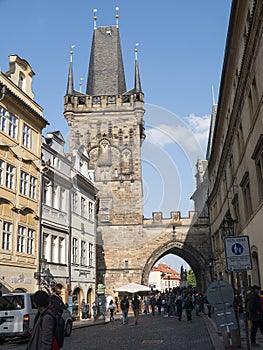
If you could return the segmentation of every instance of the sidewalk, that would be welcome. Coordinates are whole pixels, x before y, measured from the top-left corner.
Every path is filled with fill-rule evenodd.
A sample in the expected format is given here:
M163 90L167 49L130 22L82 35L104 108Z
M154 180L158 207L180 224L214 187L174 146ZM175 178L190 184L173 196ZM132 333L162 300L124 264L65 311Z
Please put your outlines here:
M75 329L87 327L92 326L100 325L104 325L110 322L110 317L106 315L105 320L102 318L100 318L95 320L92 318L84 320L78 320L73 322L73 330ZM114 316L116 321L117 320L121 319L121 314L118 314Z
M205 315L202 315L203 318L205 322L211 339L216 350L230 349L230 346L225 346L222 334L218 333L215 322L214 323L213 319ZM245 329L245 327L241 327L240 331L240 335L241 345L238 349L242 349L246 350L250 349L247 346L247 337ZM256 338L257 343L260 344L260 347L263 348L263 336L260 331L261 330L258 330ZM249 347L253 349L255 348L250 346L250 330L249 333ZM232 339L233 343L235 342Z

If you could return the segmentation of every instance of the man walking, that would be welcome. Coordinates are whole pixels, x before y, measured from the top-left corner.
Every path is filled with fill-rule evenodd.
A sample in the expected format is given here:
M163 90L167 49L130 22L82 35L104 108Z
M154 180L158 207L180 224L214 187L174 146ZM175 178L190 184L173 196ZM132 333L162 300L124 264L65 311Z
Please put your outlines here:
M120 307L121 305L122 314L123 324L128 324L128 316L129 302L126 295L125 295L121 301Z
M250 295L249 304L249 312L250 318L252 322L251 339L251 346L253 347L257 347L261 346L256 342L256 336L258 327L263 335L263 313L261 309L260 299L259 295L260 287L255 285L252 287L252 291Z
M134 314L135 321L135 325L139 324L138 323L138 319L140 306L140 302L137 296L138 295L135 295L133 300L132 301L132 306Z

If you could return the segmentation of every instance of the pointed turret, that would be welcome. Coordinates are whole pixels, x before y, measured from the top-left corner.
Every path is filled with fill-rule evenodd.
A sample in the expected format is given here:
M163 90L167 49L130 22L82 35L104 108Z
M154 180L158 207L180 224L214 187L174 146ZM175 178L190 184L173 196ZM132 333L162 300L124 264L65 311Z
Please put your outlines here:
M73 62L72 64L73 58L73 50L74 46L71 46L70 55L70 62L68 78L66 93L66 95L73 95L74 90L73 75Z
M135 51L135 76L134 85L135 93L142 92L140 77L139 71L138 58L138 51L137 46L134 51ZM138 46L138 44L135 45Z

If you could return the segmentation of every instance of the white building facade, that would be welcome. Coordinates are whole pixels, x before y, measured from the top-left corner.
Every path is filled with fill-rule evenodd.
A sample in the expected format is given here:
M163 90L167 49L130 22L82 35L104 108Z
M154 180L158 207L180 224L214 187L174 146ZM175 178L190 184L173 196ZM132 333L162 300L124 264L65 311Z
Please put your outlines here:
M97 191L92 183L93 173L89 169L89 159L84 147L78 147L69 154L65 154L64 149L65 141L59 130L48 134L46 138L43 138L42 153L43 172L42 181L42 203L41 228L40 265L40 282L48 287L55 286L56 290L69 305L74 318L78 318L80 313L79 306L82 299L90 303L95 300L96 280L95 252L96 248L95 206Z

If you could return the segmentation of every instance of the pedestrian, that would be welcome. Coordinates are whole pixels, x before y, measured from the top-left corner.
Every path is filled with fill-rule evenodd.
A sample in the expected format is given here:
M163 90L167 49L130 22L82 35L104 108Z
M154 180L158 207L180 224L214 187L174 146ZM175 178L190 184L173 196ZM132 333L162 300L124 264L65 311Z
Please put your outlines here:
M154 295L152 295L150 299L149 304L151 308L152 312L152 316L155 316L156 299Z
M110 321L114 321L114 313L115 305L112 299L111 298L108 308L110 312Z
M115 301L116 309L115 315L116 313L117 312L119 312L119 306L118 297L115 297Z
M149 313L149 300L148 296L145 296L144 299L144 313L147 314Z
M38 310L34 321L34 325L31 334L27 347L27 350L50 350L55 349L55 350L59 349L58 343L56 348L52 344L53 340L54 322L54 317L51 312L49 308L50 304L50 296L44 291L41 290L36 292L33 296L33 301Z
M194 296L194 304L196 315L197 316L199 316L200 308L200 302L201 304L200 296L197 292Z
M128 316L129 302L127 296L125 295L121 301L120 305L122 312L122 320L123 324L128 324Z
M86 319L86 306L85 299L82 299L82 301L80 305L81 316L82 320Z
M97 306L95 302L95 300L92 304L92 309L94 321L97 319Z
M163 311L163 317L168 317L168 313L167 298L168 300L167 294L164 294L162 301L162 306L164 310Z
M178 295L176 299L176 305L177 311L178 319L180 322L182 318L183 304L183 303L181 295Z
M90 304L87 302L85 305L85 319L88 319L90 316Z
M261 290L260 295L260 300L261 310L263 313L263 290Z
M64 305L62 299L60 295L61 291L56 287L52 287L51 290L50 304L50 308L54 315L55 316L62 316L64 309Z
M162 298L160 294L157 300L156 304L158 311L158 315L161 315L162 302Z
M186 311L187 321L191 321L192 320L192 316L193 304L192 299L190 294L188 294L184 303L184 307Z
M260 287L256 285L253 285L249 301L249 310L250 320L252 321L251 340L251 346L253 347L257 347L261 346L256 342L256 336L258 327L263 335L263 313L261 309L260 299L259 295L260 289Z
M140 301L137 296L138 295L135 295L133 300L132 301L132 306L134 314L135 321L135 325L139 324L138 323L139 312L140 306Z

